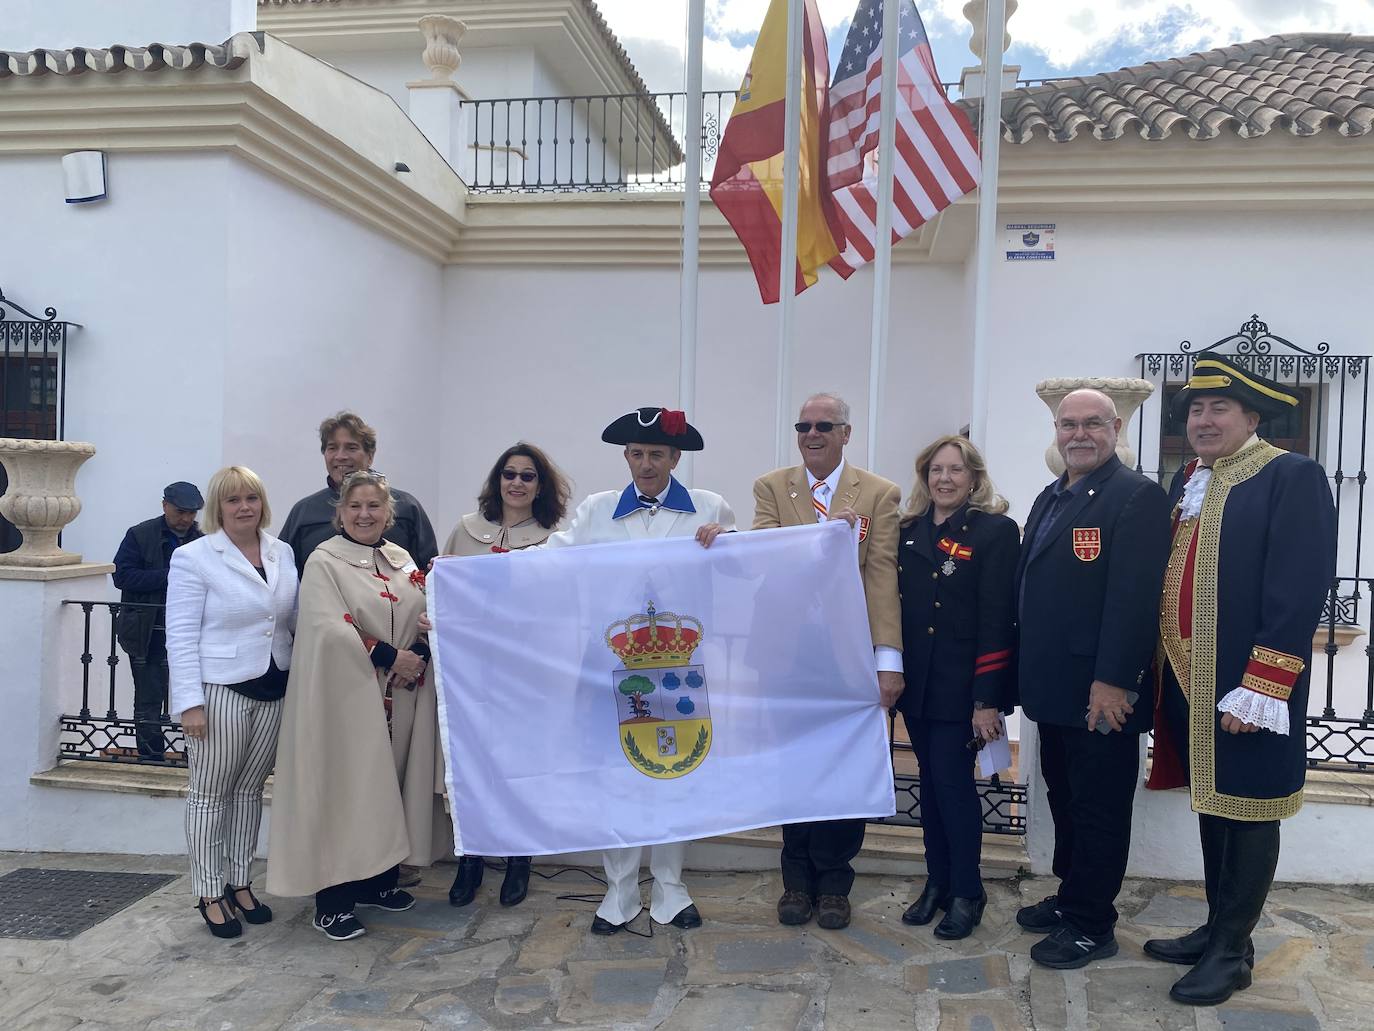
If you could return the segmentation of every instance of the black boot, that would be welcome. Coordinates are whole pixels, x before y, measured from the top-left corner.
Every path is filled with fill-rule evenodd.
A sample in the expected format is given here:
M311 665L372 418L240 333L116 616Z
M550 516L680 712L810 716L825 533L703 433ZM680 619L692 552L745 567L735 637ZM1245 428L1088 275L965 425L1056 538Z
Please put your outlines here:
M500 905L508 907L517 905L526 898L530 875L531 857L507 857L507 866L499 896Z
M1279 851L1279 826L1277 821L1254 823L1220 820L1224 827L1225 844L1207 946L1194 968L1172 987L1170 995L1177 1002L1194 1005L1217 1005L1228 1000L1235 991L1249 987L1252 980L1251 969L1246 960L1251 934L1259 919L1272 882Z
M457 873L448 894L450 904L456 907L466 906L472 902L481 883L485 865L484 858L476 856L462 856L459 860Z
M1209 940L1211 923L1216 910L1218 885L1226 836L1224 818L1199 814L1199 828L1203 859L1206 896L1208 904L1208 920L1204 925L1177 939L1153 939L1145 942L1143 948L1148 955L1161 961L1184 965L1194 965L1201 959ZM1254 964L1253 942L1247 942L1246 963L1253 968Z

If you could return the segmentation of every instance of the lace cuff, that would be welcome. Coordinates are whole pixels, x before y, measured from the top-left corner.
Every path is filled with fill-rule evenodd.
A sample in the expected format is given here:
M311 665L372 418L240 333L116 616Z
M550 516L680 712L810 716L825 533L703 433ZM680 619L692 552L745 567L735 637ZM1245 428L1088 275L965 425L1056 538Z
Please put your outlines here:
M1216 705L1219 712L1228 713L1244 722L1284 736L1288 735L1290 728L1288 706L1286 702L1244 687L1237 687L1230 692Z

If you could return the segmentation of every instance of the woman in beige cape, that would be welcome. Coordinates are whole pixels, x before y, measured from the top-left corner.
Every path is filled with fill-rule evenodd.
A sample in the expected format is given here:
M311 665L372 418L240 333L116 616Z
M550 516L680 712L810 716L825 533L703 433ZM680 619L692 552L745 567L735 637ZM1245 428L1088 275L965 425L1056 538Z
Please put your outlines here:
M355 904L399 911L414 906L414 897L396 887L398 865L412 852L397 763L388 731L388 703L403 712L414 709L413 693L424 674L429 648L416 638L425 608L422 578L405 550L381 538L392 519L393 503L384 477L369 470L351 473L341 486L336 523L344 532L316 548L307 562L301 585L297 631L275 773L267 881L268 891L283 896L316 895L315 927L335 940L348 940L365 932L353 914Z
M566 479L541 449L522 441L507 449L492 466L478 499L478 511L464 515L447 540L443 555L470 556L520 550L540 544L554 531L566 512L570 490ZM448 897L451 904L459 907L471 904L482 880L486 860L479 856L462 856ZM506 857L506 871L498 899L503 906L518 905L526 896L530 874L531 856ZM443 790L443 763L438 764L439 790Z

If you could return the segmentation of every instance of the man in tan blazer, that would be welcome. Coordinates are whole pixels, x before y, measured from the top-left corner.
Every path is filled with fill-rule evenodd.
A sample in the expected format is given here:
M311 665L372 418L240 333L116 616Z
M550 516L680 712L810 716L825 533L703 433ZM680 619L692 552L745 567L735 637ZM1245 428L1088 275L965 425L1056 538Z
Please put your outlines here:
M903 691L900 606L897 585L897 556L899 487L890 481L848 464L843 457L851 432L848 404L834 394L815 394L804 402L795 428L803 465L775 470L756 480L754 530L803 524L841 517L860 527L858 562L864 584L882 706L890 708ZM790 925L806 924L815 912L819 927L841 929L850 923L849 893L855 876L851 863L863 845L865 823L862 818L784 825L781 861L784 890L778 904L779 922Z

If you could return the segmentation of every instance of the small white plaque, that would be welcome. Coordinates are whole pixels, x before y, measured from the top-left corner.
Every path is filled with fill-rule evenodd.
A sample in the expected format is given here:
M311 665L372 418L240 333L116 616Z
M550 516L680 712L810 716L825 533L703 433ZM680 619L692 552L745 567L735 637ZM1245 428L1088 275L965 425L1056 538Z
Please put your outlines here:
M105 153L98 151L82 151L65 154L62 159L66 202L70 204L86 203L105 199L107 195Z
M1044 260L1053 261L1055 257L1055 245L1056 223L1042 223L1040 224L1004 224L1005 238L1005 260L1010 261L1025 261Z

